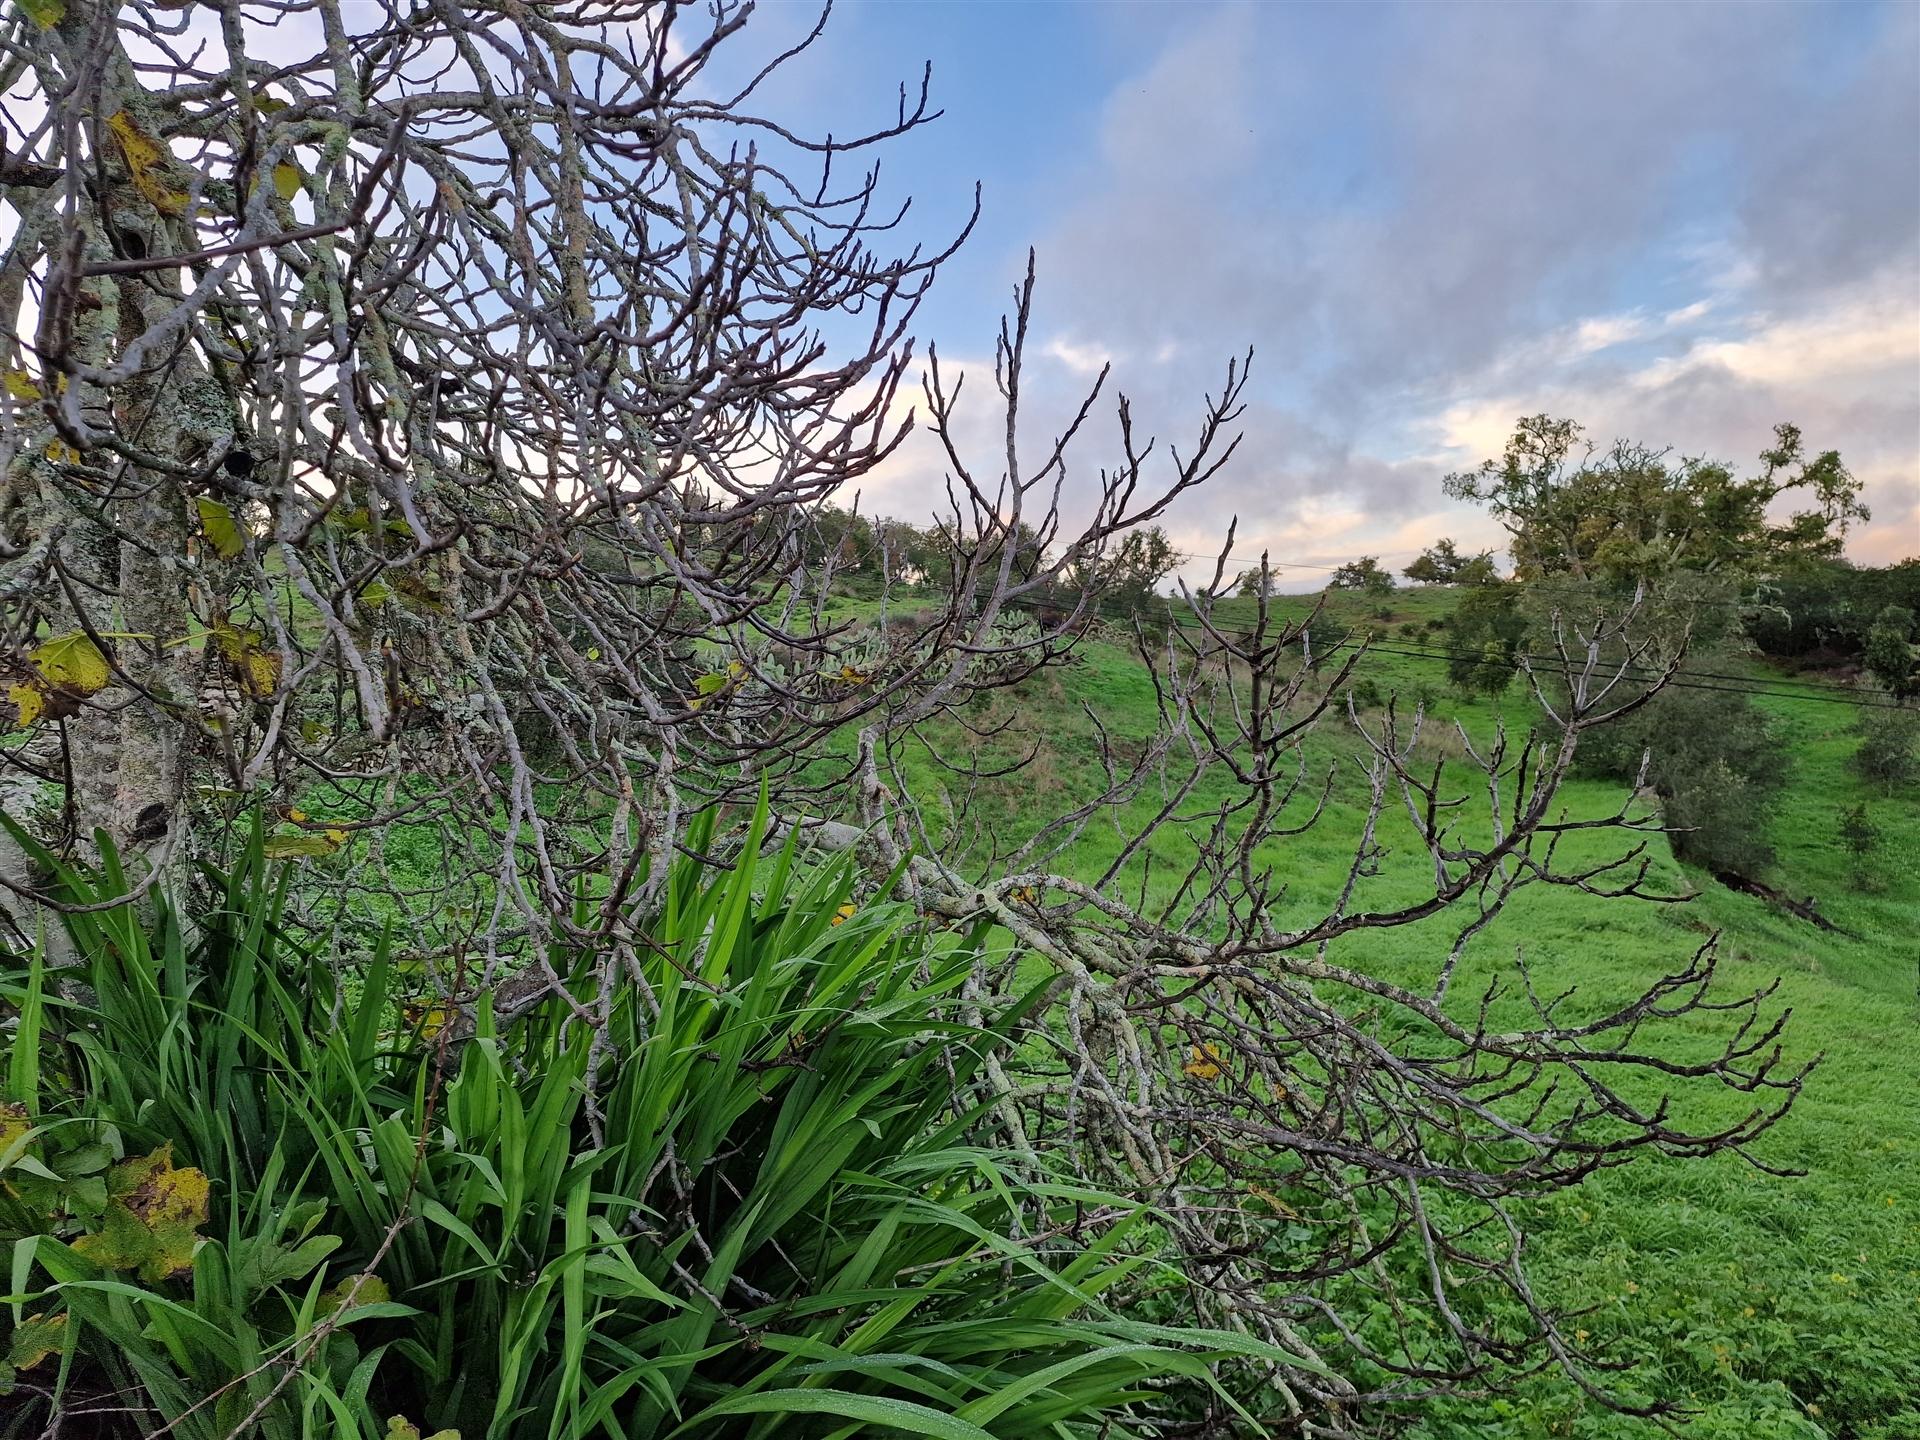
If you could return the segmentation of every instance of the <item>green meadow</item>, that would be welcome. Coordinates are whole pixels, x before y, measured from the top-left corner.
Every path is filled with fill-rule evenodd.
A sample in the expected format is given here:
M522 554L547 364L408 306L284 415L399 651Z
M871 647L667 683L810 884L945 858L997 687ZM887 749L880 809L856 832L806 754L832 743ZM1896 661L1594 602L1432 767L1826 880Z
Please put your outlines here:
M1772 987L1765 1013L1789 1012L1782 1042L1788 1060L1819 1060L1793 1109L1754 1150L1771 1173L1729 1154L1702 1161L1649 1156L1515 1211L1531 1234L1532 1279L1619 1370L1594 1377L1626 1401L1679 1401L1696 1440L1920 1440L1920 807L1911 793L1889 797L1853 774L1855 708L1825 699L1761 696L1775 739L1791 756L1791 777L1769 830L1778 861L1766 878L1794 898L1812 897L1843 933L1828 932L1675 861L1663 836L1606 835L1587 844L1594 857L1647 839L1651 890L1680 901L1605 899L1560 887L1525 888L1470 946L1449 1002L1468 1013L1492 980L1513 1007L1522 959L1538 987L1590 1012L1633 996L1713 940L1719 957L1717 999ZM1071 662L977 701L964 718L927 727L925 747L902 747L902 768L943 850L992 837L1003 849L1102 787L1101 731L1123 750L1153 734L1158 714L1147 669L1116 630L1096 630ZM1278 613L1302 618L1319 602L1329 635L1375 638L1352 675L1357 689L1394 697L1403 718L1420 703L1431 755L1461 754L1460 729L1479 745L1502 727L1523 734L1537 713L1517 683L1499 702L1462 696L1431 652L1445 649L1454 591L1435 587L1397 592L1383 603L1346 594L1275 597ZM1611 1410L1556 1374L1539 1374L1504 1396L1470 1394L1413 1406L1397 1421L1406 1440L1654 1439L1663 1426ZM1286 884L1283 904L1301 920L1323 912L1351 865L1367 793L1345 707L1333 706L1303 746L1309 769L1332 780L1323 818L1264 857ZM1335 943L1336 961L1424 990L1463 920L1445 913L1411 927L1360 932ZM1160 805L1161 790L1151 783L1129 804L1095 818L1051 868L1097 877ZM1381 831L1388 853L1359 891L1363 903L1404 901L1420 893L1422 859L1396 808ZM1190 853L1179 826L1156 834L1129 877L1152 897L1176 884ZM1866 889L1858 888L1837 832L1842 811L1863 800L1883 834ZM429 887L444 835L400 826L385 838L389 863ZM1733 1020L1709 1012L1669 1023L1650 1046L1679 1057L1713 1050ZM1678 1090L1679 1114L1695 1124L1739 1119L1752 1096ZM1569 815L1611 814L1624 799L1617 784L1576 778L1561 791ZM1776 690L1792 678L1754 660L1716 661ZM934 754L1009 774L967 788ZM854 623L875 617L873 601L840 597L834 616ZM1216 613L1226 627L1250 623L1251 601L1224 601ZM1203 783L1186 810L1204 810L1227 790ZM1456 786L1471 796L1477 771L1463 764ZM1377 725L1382 709L1370 702L1360 718Z
M1760 698L1793 773L1771 826L1776 886L1797 898L1812 897L1846 934L1827 932L1674 861L1663 836L1651 836L1652 888L1684 903L1605 899L1558 887L1525 889L1471 947L1451 1001L1469 1011L1488 979L1513 979L1522 957L1544 992L1576 988L1575 1004L1596 1007L1638 991L1717 936L1720 997L1773 986L1769 1009L1790 1012L1782 1043L1790 1059L1820 1060L1792 1111L1755 1150L1774 1175L1727 1155L1704 1161L1651 1157L1525 1207L1535 1280L1622 1369L1601 1379L1624 1398L1683 1402L1697 1440L1913 1440L1920 1435L1920 1016L1920 805L1870 789L1852 774L1854 708L1824 700ZM1033 751L1023 771L982 787L966 827L1008 841L1099 788L1102 771L1092 711L1119 742L1144 738L1155 725L1154 691L1141 661L1110 636L1086 644L1076 662L981 703L968 721L991 739L944 731L944 745L990 764ZM1541 1375L1508 1397L1461 1397L1409 1413L1405 1434L1418 1440L1555 1436L1626 1440L1663 1433L1655 1423L1615 1413L1556 1376ZM1333 774L1332 799L1320 823L1267 857L1304 917L1336 891L1351 860L1366 793L1349 720L1329 712L1305 748L1309 763ZM1523 732L1534 710L1517 685L1497 705L1448 688L1444 663L1411 654L1365 654L1354 679L1427 708L1431 728L1486 738L1499 723ZM1444 916L1396 930L1362 932L1337 942L1335 959L1390 979L1428 984L1461 921ZM1447 590L1400 591L1384 607L1335 596L1327 619L1395 650L1444 646ZM1057 868L1095 876L1160 799L1152 786L1129 806L1088 826ZM1841 811L1864 800L1883 835L1867 889L1857 889L1836 834ZM1418 859L1389 827L1386 856L1367 898L1416 894ZM1726 1017L1696 1014L1669 1026L1659 1043L1679 1055L1714 1044ZM1184 869L1180 831L1156 835L1143 876L1151 894ZM1615 785L1579 780L1561 792L1570 814L1610 814L1623 798ZM909 760L912 786L936 816L957 781L925 756ZM1744 1094L1686 1095L1682 1114L1735 1119L1752 1104ZM1757 682L1787 678L1754 662L1737 662ZM1281 597L1275 604L1302 615L1314 597ZM1218 613L1231 625L1251 602L1230 602Z

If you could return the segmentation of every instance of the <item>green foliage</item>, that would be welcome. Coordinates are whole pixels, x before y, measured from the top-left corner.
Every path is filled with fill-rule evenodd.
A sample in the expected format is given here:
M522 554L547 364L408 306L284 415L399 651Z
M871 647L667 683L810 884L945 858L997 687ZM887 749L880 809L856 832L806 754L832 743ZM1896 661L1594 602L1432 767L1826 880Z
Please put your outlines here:
M825 1435L910 1431L961 1438L1125 1433L1153 1387L1175 1378L1205 1387L1222 1357L1282 1354L1239 1336L1172 1331L1115 1317L1101 1296L1152 1282L1152 1216L1116 1198L1055 1181L1016 1187L960 1096L1019 1015L987 1028L967 1022L957 998L986 934L929 934L883 893L854 900L846 866L807 867L791 847L758 861L763 810L730 871L678 860L634 974L618 969L602 993L592 956L548 955L567 987L509 1025L406 1014L402 956L384 941L350 974L337 951L288 932L288 867L267 863L259 826L192 929L167 909L112 904L70 917L90 1000L54 999L35 956L16 957L0 980L34 1058L13 1051L3 1153L49 1189L11 1192L0 1238L13 1252L15 1371L63 1352L52 1389L69 1404L113 1394L127 1434L376 1440L440 1429L474 1438ZM89 905L127 892L111 852L98 878L60 871L66 896ZM702 854L718 844L710 816L689 837ZM18 1397L43 1419L45 1386Z
M1385 697L1376 681L1370 677L1362 677L1349 684L1348 693L1355 707L1359 709L1377 709L1385 704Z
M1499 578L1490 550L1471 556L1460 555L1452 538L1442 538L1402 570L1406 578L1420 584L1451 584L1486 585L1495 583Z
M1870 861L1884 840L1884 832L1872 819L1863 801L1842 812L1835 830L1852 862L1852 877L1856 890L1872 888L1873 879Z
M1330 576L1328 583L1330 589L1354 589L1370 595L1381 595L1393 591L1395 584L1392 574L1380 565L1377 556L1365 556L1337 567Z
M1517 576L1528 580L1567 574L1580 579L1641 580L1678 570L1723 571L1765 575L1803 561L1837 557L1851 521L1867 518L1858 483L1833 450L1809 457L1797 426L1777 425L1774 445L1761 454L1759 473L1743 481L1723 462L1697 458L1673 459L1668 451L1621 440L1597 455L1576 422L1538 415L1521 419L1501 458L1446 477L1445 490L1452 497L1482 501L1509 532ZM1776 501L1791 494L1809 506L1780 524L1770 517Z
M1159 525L1127 532L1110 556L1069 568L1065 578L1071 588L1088 590L1100 604L1133 612L1154 600L1159 583L1173 570L1177 557L1170 539Z
M1857 567L1840 559L1797 564L1759 587L1744 621L1745 634L1763 654L1784 659L1852 660L1860 657L1875 619L1890 605L1920 611L1920 560L1909 560L1890 567Z
M1505 691L1517 672L1516 658L1530 627L1521 604L1521 586L1495 585L1471 589L1460 601L1451 618L1449 641L1448 680L1467 694L1496 697Z
M1914 610L1898 605L1889 605L1880 611L1867 632L1863 646L1862 663L1867 672L1897 698L1903 699L1920 693L1920 645L1915 644L1916 619Z
M1852 758L1853 769L1864 779L1890 796L1920 779L1920 714L1908 709L1867 709L1862 711L1854 730L1860 740Z
M1274 592L1274 575L1270 568L1255 567L1242 570L1235 576L1231 592L1238 598L1247 599L1257 599L1264 595L1271 596Z
M1623 720L1588 734L1577 759L1586 772L1630 782L1641 774L1644 756L1646 784L1658 795L1675 856L1712 870L1752 876L1773 862L1767 827L1789 773L1788 760L1765 715L1746 695L1729 690L1675 685Z

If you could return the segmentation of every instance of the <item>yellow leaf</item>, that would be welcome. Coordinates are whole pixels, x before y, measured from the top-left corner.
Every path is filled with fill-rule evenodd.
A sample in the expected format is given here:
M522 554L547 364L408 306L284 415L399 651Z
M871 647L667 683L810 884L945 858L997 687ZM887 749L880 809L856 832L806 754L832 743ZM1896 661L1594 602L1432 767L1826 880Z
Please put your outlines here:
M443 608L441 597L436 587L421 575L404 570L390 570L392 588L405 599L435 609ZM399 522L404 533L404 522Z
M256 649L248 653L245 660L244 686L254 698L263 699L271 697L278 688L281 671L281 658L277 652Z
M109 683L111 671L106 657L85 633L78 631L51 638L29 653L29 659L49 684L72 694L84 696L97 693Z
M217 646L244 691L254 699L268 699L278 690L283 659L278 652L264 647L264 637L259 632L240 629L225 622L216 622L210 631Z
M422 1440L420 1429L401 1415L391 1416L388 1422L388 1440ZM461 1440L460 1433L457 1429L441 1429L430 1436L425 1436L423 1440Z
M17 399L26 402L38 401L43 395L38 385L27 371L16 369L10 369L5 372L4 381L7 392Z
M164 1280L189 1268L199 1239L197 1229L208 1217L209 1184L206 1175L197 1169L173 1167L170 1144L145 1155L116 1163L106 1178L110 1197L101 1232L80 1237L71 1244L74 1251L111 1270L135 1270L148 1283Z
M1279 1214L1290 1219L1299 1219L1298 1213L1276 1194L1256 1184L1249 1184L1247 1188L1250 1194L1264 1201Z
M0 1103L0 1155L4 1155L14 1144L32 1128L30 1117L25 1106L15 1103Z
M1206 1081L1216 1080L1223 1072L1219 1047L1211 1043L1193 1045L1189 1059L1183 1067L1184 1073L1191 1078Z
M283 200L291 201L303 186L303 177L297 166L287 162L282 162L275 165L273 172L273 181L276 192Z
M340 842L334 840L329 833L308 832L271 836L264 842L263 851L265 858L276 860L330 855L340 848Z
M28 1317L21 1320L11 1335L8 1362L17 1370L30 1370L48 1356L57 1353L63 1348L68 1317L64 1314Z
M57 24L65 15L65 0L21 0L21 8L26 15L42 28L50 28Z
M131 181L136 189L162 214L181 215L188 197L166 184L165 170L172 157L171 152L158 140L147 134L127 111L121 110L108 117L107 124L118 144Z
M324 1293L320 1298L317 1309L320 1316L326 1317L346 1309L386 1302L390 1299L390 1292L386 1282L376 1275L353 1275L342 1281Z
M239 664L247 650L261 639L257 632L243 631L225 621L217 621L210 628L210 633L222 655L230 662Z
M409 1004L403 1007L403 1015L408 1025L418 1031L420 1040L434 1039L446 1026L453 1017L453 1011L446 1007Z
M202 530L221 558L231 560L239 557L244 552L244 538L232 512L226 504L204 497L198 497L196 503Z
M13 683L7 687L7 699L16 709L15 725L26 729L39 719L46 707L45 693L33 685L25 683Z

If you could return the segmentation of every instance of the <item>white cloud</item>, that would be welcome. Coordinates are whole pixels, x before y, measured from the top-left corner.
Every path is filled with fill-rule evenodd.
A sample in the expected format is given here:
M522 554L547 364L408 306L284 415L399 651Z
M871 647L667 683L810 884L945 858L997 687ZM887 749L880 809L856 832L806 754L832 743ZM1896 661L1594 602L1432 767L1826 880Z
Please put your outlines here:
M1115 354L1093 342L1077 342L1061 337L1055 337L1044 346L1043 353L1077 375L1091 377L1116 359Z
M1752 332L1742 337L1702 340L1678 356L1663 359L1633 375L1631 382L1643 389L1667 385L1695 370L1716 366L1747 382L1771 386L1822 385L1893 370L1912 383L1920 383L1920 313L1914 306L1919 297L1908 296L1904 305L1898 293L1878 293L1849 301L1842 299L1813 313L1785 319L1756 321Z
M1599 442L1622 436L1747 465L1770 440L1771 425L1788 420L1800 425L1812 449L1838 448L1858 479L1875 518L1850 538L1849 553L1864 563L1885 563L1920 553L1920 267L1902 260L1856 283L1802 296L1792 313L1735 312L1716 302L1712 332L1690 338L1677 333L1711 313L1705 302L1667 313L1659 328L1674 349L1626 367L1597 347L1526 345L1457 382L1417 428L1438 450L1441 463L1464 466L1499 454L1518 416L1543 411L1579 420ZM1612 326L1584 322L1571 333L1611 333Z

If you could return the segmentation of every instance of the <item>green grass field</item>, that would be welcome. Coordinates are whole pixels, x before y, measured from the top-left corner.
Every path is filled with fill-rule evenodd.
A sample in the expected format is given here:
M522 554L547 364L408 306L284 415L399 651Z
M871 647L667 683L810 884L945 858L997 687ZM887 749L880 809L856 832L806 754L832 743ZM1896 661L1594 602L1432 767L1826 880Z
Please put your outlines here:
M1676 863L1655 835L1655 888L1698 895L1683 905L1600 899L1564 889L1527 889L1473 946L1452 995L1469 1008L1486 978L1522 954L1546 991L1573 986L1591 1008L1636 993L1718 932L1726 994L1779 982L1774 1003L1793 1012L1785 1039L1791 1057L1824 1056L1793 1113L1761 1143L1763 1159L1804 1176L1776 1178L1727 1155L1708 1161L1646 1160L1525 1208L1536 1288L1559 1302L1623 1370L1613 1380L1621 1394L1686 1404L1696 1440L1920 1440L1920 797L1873 792L1850 772L1855 711L1841 704L1770 698L1760 700L1792 762L1792 778L1771 830L1780 862L1771 879L1797 898L1809 895L1852 936L1829 934ZM1101 774L1091 709L1120 741L1144 738L1155 726L1154 691L1140 660L1113 640L1093 639L1071 663L980 701L969 721L998 735L984 742L955 725L931 730L933 744L989 765L1034 751L1024 770L980 788L968 827L1007 843L1098 789ZM1654 1439L1661 1427L1614 1413L1557 1377L1539 1376L1506 1398L1471 1397L1430 1404L1407 1416L1406 1440ZM1306 748L1314 764L1335 769L1332 805L1319 826L1275 848L1270 858L1299 917L1320 914L1351 859L1365 793L1345 719L1329 714ZM1368 653L1357 674L1481 738L1500 720L1524 730L1533 712L1517 687L1497 705L1449 690L1443 662L1408 654ZM1399 591L1387 603L1336 595L1325 612L1333 628L1373 631L1390 648L1446 647L1451 592ZM1348 936L1335 959L1393 980L1429 980L1458 923L1442 916L1415 926ZM1089 827L1055 868L1098 875L1158 801L1154 793ZM1856 890L1835 832L1840 811L1864 799L1884 834L1873 891ZM1416 893L1408 833L1388 826L1389 858L1362 898L1389 901ZM953 777L913 747L902 751L909 784L937 823ZM1171 827L1151 842L1149 888L1171 884L1185 867L1187 842ZM399 871L446 842L437 831L396 827L387 848ZM1576 780L1562 794L1574 813L1610 813L1621 799L1615 785ZM1693 1016L1665 1036L1677 1050L1710 1045L1721 1019ZM1748 1097L1716 1094L1696 1101L1688 1118L1737 1117ZM873 601L839 599L835 618L872 619ZM1222 624L1244 624L1251 602L1224 602ZM1315 597L1277 599L1282 614L1304 616ZM1730 661L1763 680L1763 665Z
M1780 887L1807 896L1858 939L1827 933L1676 864L1656 836L1657 879L1666 891L1699 893L1681 906L1596 898L1561 889L1526 891L1474 946L1453 995L1469 1006L1486 976L1522 952L1546 991L1574 985L1593 1006L1664 974L1718 931L1727 993L1778 981L1777 1004L1792 1011L1786 1046L1795 1057L1825 1056L1793 1113L1761 1143L1766 1161L1807 1173L1778 1179L1727 1155L1708 1161L1647 1160L1530 1207L1536 1283L1569 1309L1592 1309L1580 1325L1626 1368L1615 1380L1622 1393L1682 1402L1695 1412L1689 1432L1703 1440L1920 1438L1920 1055L1915 996L1920 937L1920 803L1869 791L1848 769L1855 712L1843 704L1764 698L1793 774L1772 828ZM986 793L978 820L1008 838L1091 791L1099 779L1090 706L1117 736L1144 736L1153 724L1153 691L1139 662L1114 644L1092 642L1076 663L987 704L979 718L1012 722L982 757L1004 759L1038 743L1032 766ZM1409 1420L1409 1437L1654 1437L1660 1427L1613 1413L1556 1378L1538 1377L1511 1397L1466 1399L1428 1407ZM1342 721L1329 716L1308 754L1337 770L1333 807L1317 828L1277 849L1271 858L1303 914L1324 903L1350 860L1363 794ZM1496 709L1446 689L1444 665L1410 655L1367 655L1360 674L1484 735ZM1443 916L1422 925L1350 936L1339 959L1389 978L1429 976L1453 935ZM1835 830L1840 810L1864 798L1884 833L1874 892L1855 890ZM1444 616L1453 600L1444 590L1397 594L1389 620L1349 596L1334 618L1373 628L1398 646L1401 626ZM1151 805L1150 797L1081 837L1064 868L1096 874ZM1574 812L1610 812L1620 798L1613 786L1581 781L1562 792ZM1666 1042L1681 1049L1708 1043L1719 1021L1691 1016ZM1181 867L1182 837L1169 829L1151 847L1169 880ZM942 772L924 760L913 767L912 786L938 809ZM1389 860L1372 884L1382 899L1419 881ZM1746 1096L1713 1096L1695 1104L1695 1118L1744 1113ZM1514 688L1504 719L1523 728L1531 709ZM1282 605L1303 612L1310 599L1287 597Z

